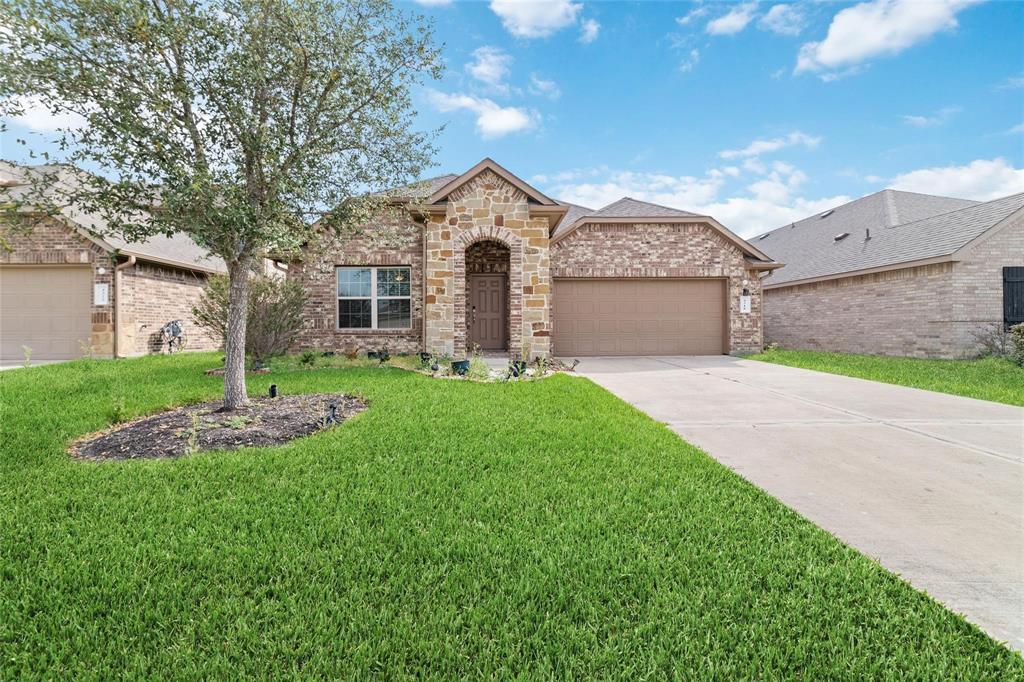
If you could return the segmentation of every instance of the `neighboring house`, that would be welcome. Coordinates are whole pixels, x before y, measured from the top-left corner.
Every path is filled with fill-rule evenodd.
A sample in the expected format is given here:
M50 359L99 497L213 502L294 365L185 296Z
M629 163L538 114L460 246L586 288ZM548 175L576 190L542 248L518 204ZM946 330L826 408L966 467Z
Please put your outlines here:
M787 265L764 280L766 340L791 348L873 354L946 358L968 356L979 351L978 334L995 326L1024 322L1024 193L982 203L966 200L889 190L884 190L751 239L756 246Z
M153 237L143 243L129 243L117 238L94 236L100 227L95 218L71 207L63 207L55 217L28 208L22 211L34 226L29 233L9 229L10 218L0 217L0 335L0 363L22 362L29 347L32 360L65 360L89 355L100 357L139 355L164 350L160 330L168 321L183 320L189 350L213 350L221 344L191 321L191 308L200 295L209 275L227 271L219 259L211 258L187 236ZM15 197L34 172L69 171L62 180L73 181L73 172L59 167L22 167L0 161L0 194Z
M393 198L401 217L383 219L329 253L310 253L301 261L290 263L288 277L303 284L310 295L300 347L327 349L372 349L387 345L394 352L425 351L442 356L463 357L474 348L530 358L547 356L713 354L755 352L762 348L761 275L781 265L718 223L715 219L626 198L597 211L551 199L487 158L467 172L428 180Z

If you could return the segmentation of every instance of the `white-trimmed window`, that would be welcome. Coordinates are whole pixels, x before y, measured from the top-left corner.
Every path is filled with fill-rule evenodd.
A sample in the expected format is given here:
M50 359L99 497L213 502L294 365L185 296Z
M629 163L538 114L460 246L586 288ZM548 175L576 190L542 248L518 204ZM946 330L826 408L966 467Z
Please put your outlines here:
M338 329L408 329L412 328L411 307L411 268L405 266L383 267L337 267Z

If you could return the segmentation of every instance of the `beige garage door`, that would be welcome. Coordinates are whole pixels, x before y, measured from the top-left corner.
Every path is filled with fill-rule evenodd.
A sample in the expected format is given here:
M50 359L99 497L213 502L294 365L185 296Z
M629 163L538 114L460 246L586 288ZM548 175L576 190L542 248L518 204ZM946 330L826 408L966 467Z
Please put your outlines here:
M91 268L73 267L0 267L0 362L21 362L24 357L23 345L32 348L32 360L53 360L77 358L83 356L80 341L89 342L91 335Z
M557 279L555 285L554 330L556 356L626 355L707 355L724 353L725 281L716 279L698 280L587 280Z

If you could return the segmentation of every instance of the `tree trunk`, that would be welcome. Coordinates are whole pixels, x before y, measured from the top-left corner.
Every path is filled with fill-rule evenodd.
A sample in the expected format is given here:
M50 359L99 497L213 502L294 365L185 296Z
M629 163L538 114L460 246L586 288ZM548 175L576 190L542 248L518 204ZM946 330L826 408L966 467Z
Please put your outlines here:
M227 331L225 339L224 408L227 411L235 410L245 405L248 401L245 372L245 353L250 284L250 258L242 257L228 264L229 290Z

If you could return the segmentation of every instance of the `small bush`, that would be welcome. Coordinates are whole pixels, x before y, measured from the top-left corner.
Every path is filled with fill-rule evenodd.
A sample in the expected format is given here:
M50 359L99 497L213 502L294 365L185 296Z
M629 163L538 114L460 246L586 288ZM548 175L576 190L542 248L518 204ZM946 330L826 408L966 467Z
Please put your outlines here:
M1010 335L1006 330L1002 322L992 322L981 327L971 333L973 340L977 344L979 357L1009 357L1011 349Z
M285 353L292 344L303 323L302 312L307 300L307 294L300 285L282 278L257 275L252 277L247 323L246 352L252 355L258 365L273 356ZM228 314L229 284L227 276L212 276L202 296L192 312L195 322L210 331L223 341L226 337Z
M485 381L490 379L490 368L483 358L479 356L471 357L469 369L467 375L468 378L480 381Z
M1011 346L1011 359L1019 366L1024 367L1024 323L1015 325L1011 328L1009 333Z
M310 366L314 365L317 359L317 353L312 350L306 350L301 353L300 358L300 363L304 365L308 365Z

